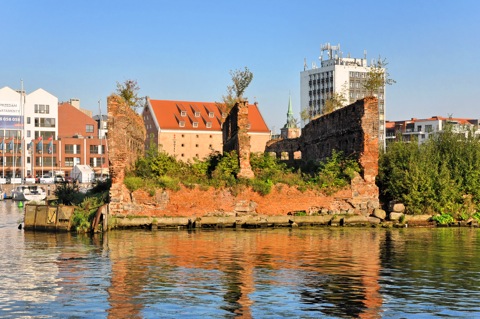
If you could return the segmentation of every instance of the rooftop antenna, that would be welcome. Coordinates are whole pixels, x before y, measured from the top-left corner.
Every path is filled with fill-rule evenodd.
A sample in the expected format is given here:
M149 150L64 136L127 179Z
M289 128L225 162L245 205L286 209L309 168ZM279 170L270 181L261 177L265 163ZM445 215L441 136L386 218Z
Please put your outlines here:
M306 58L304 58L304 71L307 70L307 65Z

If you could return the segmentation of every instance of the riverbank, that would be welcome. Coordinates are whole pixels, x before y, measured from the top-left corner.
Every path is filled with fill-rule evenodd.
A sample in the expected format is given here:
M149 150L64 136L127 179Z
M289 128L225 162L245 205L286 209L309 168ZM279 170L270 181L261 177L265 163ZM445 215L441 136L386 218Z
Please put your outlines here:
M432 215L402 215L401 219L397 220L383 220L374 216L348 215L337 214L337 215L301 216L287 215L289 216L283 216L249 215L245 216L210 216L198 217L193 219L188 217L163 217L141 216L125 216L119 215L110 217L107 224L109 229L143 228L155 230L182 229L192 230L195 229L222 229L226 228L237 229L280 228L335 227L372 227L393 228L422 227L439 227L438 223L432 220ZM472 221L461 221L448 226L471 227L479 227L478 222Z

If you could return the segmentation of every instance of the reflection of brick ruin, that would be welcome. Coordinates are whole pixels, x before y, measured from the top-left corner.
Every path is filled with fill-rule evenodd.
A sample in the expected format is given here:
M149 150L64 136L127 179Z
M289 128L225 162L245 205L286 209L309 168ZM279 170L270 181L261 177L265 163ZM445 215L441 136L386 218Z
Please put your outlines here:
M311 316L319 317L328 315L327 311L340 317L381 318L383 301L380 291L380 274L382 255L380 249L385 242L385 232L363 230L358 232L326 231L308 230L302 233L277 231L269 232L223 232L220 237L211 232L198 232L193 236L185 236L180 232L165 232L148 235L133 233L117 232L109 238L109 256L112 262L111 273L111 284L108 289L109 317L139 317L148 306L138 301L143 293L153 288L169 288L181 286L187 291L202 284L199 274L212 273L219 274L205 283L210 287L215 284L215 292L226 296L218 303L230 311L232 315L250 318L258 311L259 304L255 304L256 295L263 293L266 285L281 286L281 280L266 280L262 275L262 270L268 270L268 278L279 279L286 273L297 285L299 302L305 302L302 298L302 291L309 290L313 295L326 301L323 305L319 300L315 312L310 309ZM135 249L139 246L132 243L141 240L143 249ZM187 269L183 277L177 276L183 269ZM189 278L197 279L201 282L185 281ZM357 296L355 300L346 299L353 294ZM348 256L348 262L340 262Z
M240 170L237 177L246 178L253 178L254 174L250 165L250 138L248 134L248 101L241 101L236 103L223 124L223 151L225 152L236 151L238 153Z

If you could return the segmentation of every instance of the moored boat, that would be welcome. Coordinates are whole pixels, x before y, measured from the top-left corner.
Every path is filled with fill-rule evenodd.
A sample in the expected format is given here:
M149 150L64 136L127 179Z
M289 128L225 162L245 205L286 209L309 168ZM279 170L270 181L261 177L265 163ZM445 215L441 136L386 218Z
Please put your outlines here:
M46 196L46 194L45 189L39 186L35 185L20 185L15 187L12 191L11 196L12 200L17 201L35 201L37 202L45 200Z

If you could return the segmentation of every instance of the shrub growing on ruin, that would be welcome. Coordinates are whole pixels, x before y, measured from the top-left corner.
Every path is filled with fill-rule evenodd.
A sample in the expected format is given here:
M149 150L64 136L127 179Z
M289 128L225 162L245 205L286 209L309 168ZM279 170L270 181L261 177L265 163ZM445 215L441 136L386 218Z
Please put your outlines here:
M333 150L332 155L328 158L320 163L318 175L315 178L317 185L328 194L332 194L336 191L348 185L355 175L356 173L360 172L360 168L356 160L351 158L345 158L342 153Z

